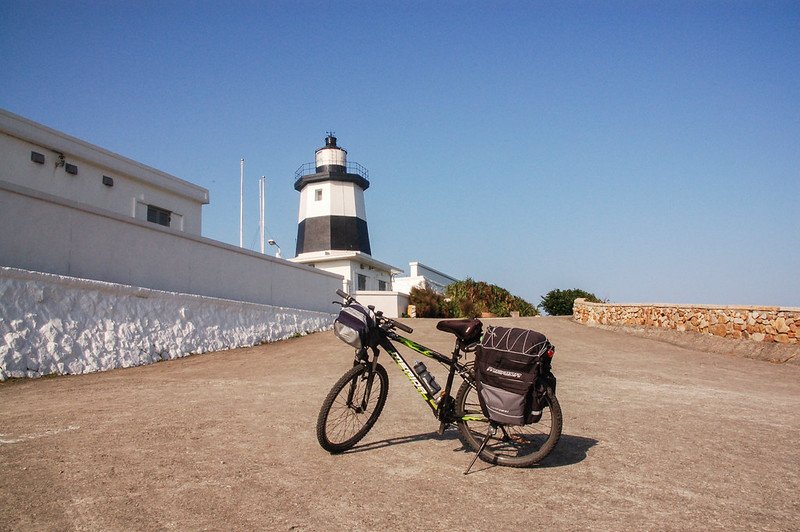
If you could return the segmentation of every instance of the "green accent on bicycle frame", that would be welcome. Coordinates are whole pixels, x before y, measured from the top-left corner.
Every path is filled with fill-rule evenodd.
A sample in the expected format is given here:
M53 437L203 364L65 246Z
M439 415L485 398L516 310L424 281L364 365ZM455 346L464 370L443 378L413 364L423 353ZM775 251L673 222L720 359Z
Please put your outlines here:
M482 415L466 415L459 418L464 421L486 422L489 421Z
M435 358L433 353L439 354L409 339L402 337L398 337L397 340L404 345L417 352L421 354L430 358Z

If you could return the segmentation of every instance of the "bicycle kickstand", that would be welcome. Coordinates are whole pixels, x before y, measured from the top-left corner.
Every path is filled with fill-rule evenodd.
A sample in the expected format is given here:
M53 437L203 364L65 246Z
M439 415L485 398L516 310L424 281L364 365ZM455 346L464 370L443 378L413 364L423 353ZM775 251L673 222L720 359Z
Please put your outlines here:
M489 440L489 438L495 435L497 430L497 426L494 422L490 422L489 426L487 430L486 436L483 441L475 455L472 461L466 470L465 469L464 475L467 475L474 464L477 460L479 456L483 451Z

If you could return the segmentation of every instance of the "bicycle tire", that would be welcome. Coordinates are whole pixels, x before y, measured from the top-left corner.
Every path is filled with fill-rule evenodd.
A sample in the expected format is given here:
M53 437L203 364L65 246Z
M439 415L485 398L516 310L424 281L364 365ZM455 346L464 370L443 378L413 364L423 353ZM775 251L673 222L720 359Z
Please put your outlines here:
M562 427L562 412L554 392L548 386L545 396L546 400L540 422L521 426L515 425L498 424L498 432L489 441L479 457L484 461L493 464L512 467L530 467L544 459L553 449L560 438ZM464 380L456 396L456 415L460 438L465 446L475 452L479 450L487 434L489 420L484 417L480 407L475 384L469 380ZM481 420L463 420L465 416L481 417Z
M367 434L377 420L384 406L388 393L388 375L384 367L377 363L367 406L355 405L347 399L352 389L354 398L362 397L366 390L366 385L370 370L370 365L358 364L342 376L334 385L324 400L318 417L316 429L317 438L322 448L333 454L343 452L351 448Z

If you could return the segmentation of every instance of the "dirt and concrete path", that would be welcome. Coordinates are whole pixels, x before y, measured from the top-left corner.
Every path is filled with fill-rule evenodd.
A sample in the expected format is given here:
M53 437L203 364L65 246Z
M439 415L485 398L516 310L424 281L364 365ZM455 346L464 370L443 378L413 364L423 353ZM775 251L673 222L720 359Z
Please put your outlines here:
M555 451L540 467L522 470L477 464L472 475L461 474L473 456L463 450L454 429L438 438L436 421L397 368L389 366L390 394L382 417L360 445L345 455L329 456L315 441L315 421L321 402L331 385L350 365L350 351L329 332L252 348L216 353L103 374L0 383L0 530L229 530L296 530L683 529L800 530L800 368L694 350L624 333L588 328L557 317L501 321L540 330L558 346L554 365L564 417L563 436ZM434 320L411 320L415 340L445 352L451 349L451 337L434 329Z

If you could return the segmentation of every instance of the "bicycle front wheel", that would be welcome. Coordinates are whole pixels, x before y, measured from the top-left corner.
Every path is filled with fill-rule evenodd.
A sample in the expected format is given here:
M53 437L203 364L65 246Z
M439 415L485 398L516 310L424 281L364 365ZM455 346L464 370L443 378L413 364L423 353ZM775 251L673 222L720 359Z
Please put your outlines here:
M350 449L367 434L377 420L384 406L388 393L388 375L383 366L377 364L374 372L371 371L371 365L358 364L339 379L325 398L318 417L316 429L318 441L323 448L331 453L339 453Z
M548 388L545 396L546 400L541 418L538 422L522 426L499 424L496 433L488 436L490 438L480 456L481 459L489 463L513 467L529 467L539 462L551 452L560 438L562 427L562 415L560 406L552 390ZM487 435L490 421L483 416L474 382L465 380L456 395L456 416L460 436L465 446L477 452Z

